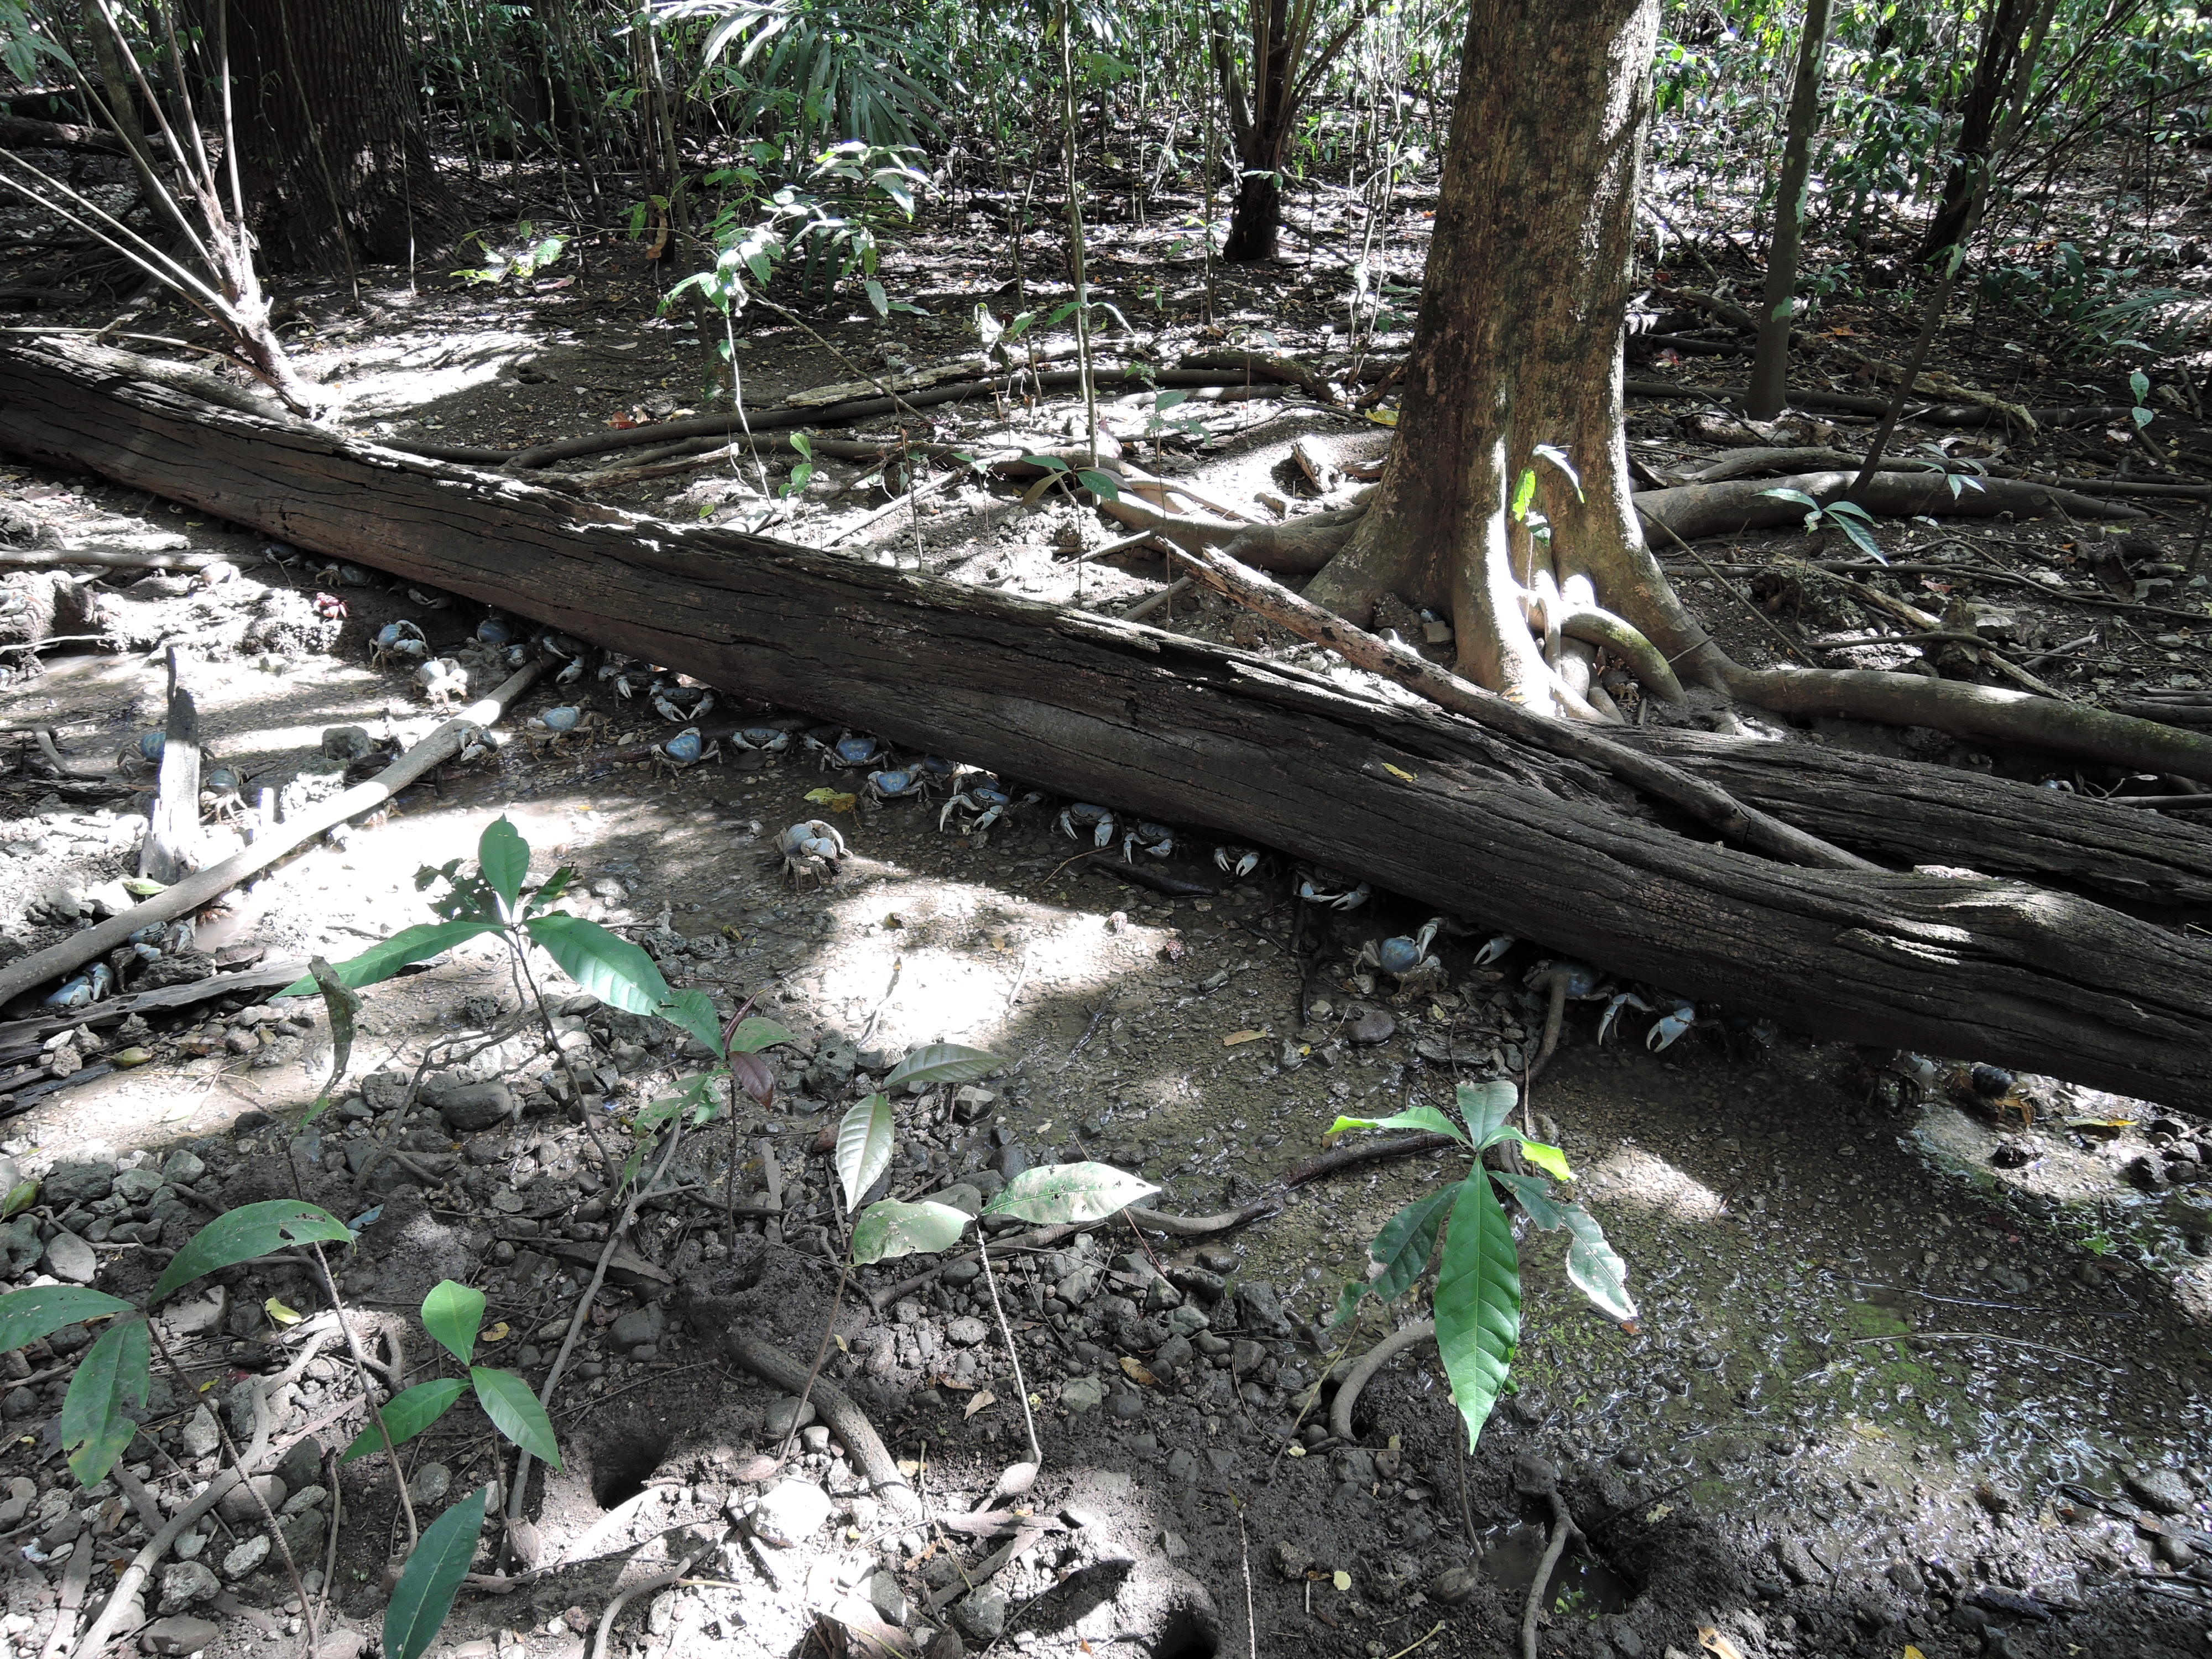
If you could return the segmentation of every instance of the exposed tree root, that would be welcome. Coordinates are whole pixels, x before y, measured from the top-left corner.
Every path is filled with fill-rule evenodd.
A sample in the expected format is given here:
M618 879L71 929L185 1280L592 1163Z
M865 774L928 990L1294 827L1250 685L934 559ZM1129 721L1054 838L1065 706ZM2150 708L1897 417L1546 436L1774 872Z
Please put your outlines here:
M866 1474L872 1489L912 1525L927 1522L927 1511L866 1414L842 1389L817 1375L806 1395L817 1405L824 1421ZM746 1370L795 1396L808 1388L809 1369L772 1346L738 1330L724 1336L724 1351Z
M1537 1659L1537 1627L1544 1607L1545 1592L1569 1542L1582 1537L1565 1501L1554 1487L1546 1492L1554 1519L1547 1545L1528 1590L1520 1627L1520 1652L1522 1659Z
M1405 1326L1377 1343L1354 1366L1340 1385L1332 1402L1329 1425L1332 1435L1349 1445L1358 1440L1352 1424L1352 1409L1362 1390L1382 1366L1402 1352L1435 1340L1434 1321L1424 1320Z

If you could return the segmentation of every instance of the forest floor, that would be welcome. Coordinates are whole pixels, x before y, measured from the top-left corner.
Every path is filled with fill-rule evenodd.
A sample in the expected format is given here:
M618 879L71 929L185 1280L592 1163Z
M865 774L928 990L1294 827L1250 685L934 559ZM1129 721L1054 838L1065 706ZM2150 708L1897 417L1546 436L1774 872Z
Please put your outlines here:
M739 1197L757 1205L775 1158L781 1216L724 1218L729 1125L683 1149L593 1303L576 1364L551 1404L566 1466L533 1488L522 1547L556 1567L508 1595L465 1593L435 1652L580 1655L621 1590L690 1565L631 1603L617 1641L652 1653L798 1656L842 1626L856 1647L1395 1658L1496 1652L1516 1629L1548 1511L1514 1483L1540 1459L1588 1538L1547 1598L1539 1652L1608 1656L2201 1653L2212 1625L2212 1128L2199 1116L2023 1079L2002 1116L1958 1085L1790 1033L1789 1008L1707 1010L1679 1042L1650 1053L1632 1011L1607 1046L1595 1030L1605 1003L1572 1014L1530 1106L1627 1264L1641 1318L1601 1319L1566 1285L1555 1239L1522 1240L1527 1298L1514 1391L1463 1461L1432 1350L1416 1348L1360 1396L1354 1440L1328 1433L1328 1396L1309 1402L1346 1351L1356 1355L1404 1314L1370 1314L1351 1333L1328 1329L1335 1295L1401 1207L1455 1171L1417 1158L1292 1194L1277 1212L1216 1238L1143 1238L1123 1228L995 1256L1018 1380L988 1290L971 1264L902 1291L914 1260L854 1275L823 1373L870 1415L940 1524L902 1533L818 1424L765 1487L741 1478L775 1456L793 1403L737 1370L722 1352L738 1328L811 1361L830 1316L841 1216L826 1160L811 1154L838 1115L908 1048L951 1041L1005 1058L999 1076L901 1103L896 1194L978 1201L1024 1166L1096 1158L1164 1188L1162 1207L1195 1215L1248 1201L1317 1149L1338 1113L1377 1116L1512 1071L1541 1022L1523 977L1543 957L1535 941L1479 969L1480 917L1439 941L1443 979L1425 990L1375 983L1350 960L1425 916L1389 894L1319 916L1319 953L1302 961L1291 869L1272 857L1241 881L1216 869L1209 841L1146 862L1216 891L1161 896L1068 860L1055 799L1018 806L985 835L939 827L941 800L823 800L854 793L798 736L806 712L716 687L726 713L781 721L794 740L672 772L611 757L676 729L605 680L540 686L505 749L446 770L337 842L318 843L202 918L194 947L231 970L355 953L428 914L415 872L471 853L504 813L536 848L532 878L578 867L578 909L640 940L675 983L755 998L798 1039L775 1053L779 1091L737 1116ZM122 1294L212 1212L300 1191L349 1221L340 1287L398 1328L443 1278L481 1286L496 1340L487 1352L535 1386L603 1246L634 1110L696 1068L656 1030L565 988L549 995L598 1091L572 1105L546 1079L549 1055L521 1036L410 1089L427 1043L467 1037L516 1011L498 959L466 947L370 993L338 1109L300 1127L331 1066L320 1009L221 994L179 1014L0 1030L1 1152L45 1185L30 1211L0 1231L16 1285L95 1270ZM3 474L20 545L150 545L221 554L228 579L118 572L96 584L110 649L31 653L9 690L0 915L9 949L37 949L118 900L134 865L131 784L116 772L138 733L159 726L160 646L182 641L217 669L201 718L214 754L260 789L313 792L362 744L404 744L439 718L370 638L402 617L450 647L484 618L368 573L272 557L264 539L100 483L17 468ZM507 448L699 408L697 345L654 313L664 278L629 243L579 241L552 275L499 289L374 272L362 307L326 285L283 289L310 377L346 386L346 423L368 435ZM2110 699L2200 685L2211 622L2195 580L2196 503L2164 500L2106 538L2069 521L1881 526L1897 568L1840 573L1939 611L1963 592L2033 671L2074 696ZM1171 574L1151 556L1077 556L1120 534L1073 504L966 479L874 522L877 467L829 461L787 498L790 459L750 462L622 487L610 504L682 519L703 515L1048 599L1111 609L1157 592ZM82 1329L3 1360L0 1530L18 1540L3 1626L19 1652L38 1647L94 1548L94 1601L147 1530L128 1488L78 1492L59 1459L58 1362ZM1214 274L1142 230L1100 272L1156 360L1212 343L1345 365L1344 264L1325 214L1260 272ZM167 1317L183 1377L159 1382L128 1467L173 1507L217 1467L198 1393L251 1431L250 1385L323 1339L325 1297L301 1267L272 1261ZM973 348L962 320L1004 275L997 222L948 213L885 270L933 315L809 311L805 325L749 313L739 343L749 404ZM331 1655L376 1628L398 1503L380 1455L334 1469L296 1450L277 1500ZM1686 597L1744 660L1882 619L1834 580L1758 580L1783 556L1861 562L1831 534L1734 538L1683 560ZM161 1640L266 1652L302 1610L250 1516L213 1518L155 1579ZM1310 495L1291 459L1299 435L1372 428L1288 393L1188 406L1158 466L1219 501ZM501 1476L498 1442L458 1412L406 1450L427 1507ZM2081 476L2142 453L2133 428L1952 437L1990 458ZM950 405L927 435L981 448L1066 442L1081 413L1065 397L1030 409ZM2127 781L1901 735L1746 720L1777 737L1894 748L2104 793ZM278 1395L279 1439L343 1447L355 1385L331 1353ZM852 851L817 891L783 880L772 842L815 816L839 825ZM1346 672L1207 596L1150 619ZM1043 1466L1016 1532L942 1522L989 1510L995 1482L1028 1453L1021 1395L1033 1400ZM1711 424L1640 404L1638 453L1656 472L1718 452ZM1823 313L1834 347L1894 356L1914 320L1872 301ZM2126 401L2124 380L1991 384L1965 356L1945 367L2032 404ZM566 745L528 740L530 716L571 702L599 718ZM512 1102L488 1127L450 1085L494 1080ZM1147 396L1108 410L1131 447L1158 436ZM1420 206L1394 233L1401 280L1417 277ZM28 733L54 732L74 781L44 773ZM1875 644L1831 659L1899 666L1918 648ZM2206 428L2160 399L2171 453ZM410 1381L441 1364L416 1328L404 1342ZM1861 385L1822 352L1801 384ZM1851 418L1825 418L1807 441L1850 444Z

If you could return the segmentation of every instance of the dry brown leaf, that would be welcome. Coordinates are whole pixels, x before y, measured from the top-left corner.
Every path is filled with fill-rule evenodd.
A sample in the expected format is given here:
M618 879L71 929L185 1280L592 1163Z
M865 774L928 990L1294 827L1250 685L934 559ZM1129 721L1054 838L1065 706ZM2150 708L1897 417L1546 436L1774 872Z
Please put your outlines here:
M973 1395L963 1407L963 1419L970 1419L982 1409L996 1402L996 1396L990 1391L986 1389Z
M1134 1357L1124 1356L1120 1360L1121 1368L1131 1380L1144 1387L1152 1388L1158 1386L1158 1378Z

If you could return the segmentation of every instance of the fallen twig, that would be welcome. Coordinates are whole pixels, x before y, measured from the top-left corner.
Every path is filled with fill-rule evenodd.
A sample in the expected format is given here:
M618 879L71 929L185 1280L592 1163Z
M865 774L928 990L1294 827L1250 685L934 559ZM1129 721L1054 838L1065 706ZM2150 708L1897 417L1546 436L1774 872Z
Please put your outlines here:
M131 933L155 923L172 921L197 910L327 830L384 803L438 765L455 756L471 734L495 722L541 673L544 663L532 660L488 696L444 723L374 777L270 830L230 859L188 878L118 915L0 969L0 1004L122 946Z
M1357 1443L1352 1419L1352 1408L1363 1389L1384 1364L1401 1352L1435 1339L1434 1321L1424 1320L1403 1327L1376 1344L1354 1366L1340 1385L1332 1402L1329 1425L1332 1435L1346 1444Z

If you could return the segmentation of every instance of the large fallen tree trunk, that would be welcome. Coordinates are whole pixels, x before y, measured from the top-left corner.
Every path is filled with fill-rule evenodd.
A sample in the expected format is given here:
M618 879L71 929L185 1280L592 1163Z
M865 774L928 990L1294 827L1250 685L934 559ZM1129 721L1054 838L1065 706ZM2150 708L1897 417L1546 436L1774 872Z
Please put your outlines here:
M1611 781L1437 711L1358 696L1327 680L1225 647L757 538L632 516L532 486L199 403L176 391L80 365L44 343L0 349L0 447L127 483L307 547L464 593L740 690L1147 815L1259 839L1635 977L1778 1019L1804 1032L1991 1060L2157 1099L2203 1100L2212 1073L2212 949L2084 899L2012 880L1804 870L1701 842L1624 810L1625 792Z

